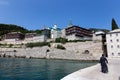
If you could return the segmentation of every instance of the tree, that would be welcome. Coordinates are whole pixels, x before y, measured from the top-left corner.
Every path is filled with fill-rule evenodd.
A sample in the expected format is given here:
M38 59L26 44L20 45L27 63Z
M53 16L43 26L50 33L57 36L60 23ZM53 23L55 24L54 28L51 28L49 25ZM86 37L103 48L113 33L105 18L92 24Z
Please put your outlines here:
M112 22L112 30L119 29L119 28L114 19L113 17Z
M63 43L63 44L69 41L65 38L59 37L61 38L57 38L56 37L55 42L59 43Z
M12 24L0 24L0 36L6 34L10 32L18 32L27 33L29 30L26 29L20 26L19 26Z

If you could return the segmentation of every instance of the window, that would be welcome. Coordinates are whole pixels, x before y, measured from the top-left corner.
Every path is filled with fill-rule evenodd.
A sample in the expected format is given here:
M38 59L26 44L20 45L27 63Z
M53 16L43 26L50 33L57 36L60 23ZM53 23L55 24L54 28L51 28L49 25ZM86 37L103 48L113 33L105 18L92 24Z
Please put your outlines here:
M112 40L109 41L112 42Z
M112 34L110 34L110 37L112 37Z
M114 53L112 53L112 56L114 56Z
M120 53L118 53L118 56L120 56Z
M118 33L116 33L116 36L118 36Z
M120 48L119 44L118 46L117 44L117 48Z
M111 45L111 48L113 48L113 45Z
M119 39L115 40L118 42L119 42Z

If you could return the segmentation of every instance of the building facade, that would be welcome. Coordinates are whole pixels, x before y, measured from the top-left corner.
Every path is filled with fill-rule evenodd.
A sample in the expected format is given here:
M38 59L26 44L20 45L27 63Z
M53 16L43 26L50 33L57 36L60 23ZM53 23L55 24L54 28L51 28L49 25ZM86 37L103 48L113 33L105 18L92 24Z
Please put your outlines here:
M96 31L98 32L94 32L93 35L93 39L91 39L95 42L100 41L102 41L103 37L104 34L105 36L105 32L101 31Z
M116 29L116 30L111 31L108 33L106 35L107 48L108 56L109 58L116 57L120 57L120 29Z
M50 30L44 29L42 31L41 29L41 34L33 33L29 33L25 34L25 38L24 43L37 42L46 42L50 35Z
M3 34L2 40L8 42L18 41L23 40L25 36L24 35L23 33L19 32L12 32L8 33L4 35Z
M61 29L56 26L58 25L54 25L52 29L51 30L51 39L55 40L56 38L60 38L62 35Z
M23 39L27 42L32 42L33 41L33 37L36 36L36 33L26 33L25 35L25 39Z
M65 29L66 37L68 40L92 40L92 32L90 30L77 26L71 26Z
M42 34L32 33L28 33L24 34L20 32L14 32L8 33L4 35L3 34L2 41L0 43L9 44L23 44L37 42L43 42L47 41L47 40L50 35L47 35L51 33L50 32L49 30L42 30Z

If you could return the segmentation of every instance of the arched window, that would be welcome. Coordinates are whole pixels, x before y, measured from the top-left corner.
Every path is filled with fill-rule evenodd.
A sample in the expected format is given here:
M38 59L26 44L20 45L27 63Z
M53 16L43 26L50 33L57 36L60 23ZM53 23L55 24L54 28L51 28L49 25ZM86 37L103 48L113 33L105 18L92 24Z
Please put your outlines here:
M84 53L85 54L89 54L89 50L85 50Z

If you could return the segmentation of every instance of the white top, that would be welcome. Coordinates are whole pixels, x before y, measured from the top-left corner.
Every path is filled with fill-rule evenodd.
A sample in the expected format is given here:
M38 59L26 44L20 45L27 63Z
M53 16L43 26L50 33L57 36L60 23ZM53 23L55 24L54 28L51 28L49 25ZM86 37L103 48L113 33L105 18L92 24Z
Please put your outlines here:
M119 32L120 32L120 29L117 29L110 31L110 33Z
M96 35L101 34L106 34L102 31L99 31L95 32Z

